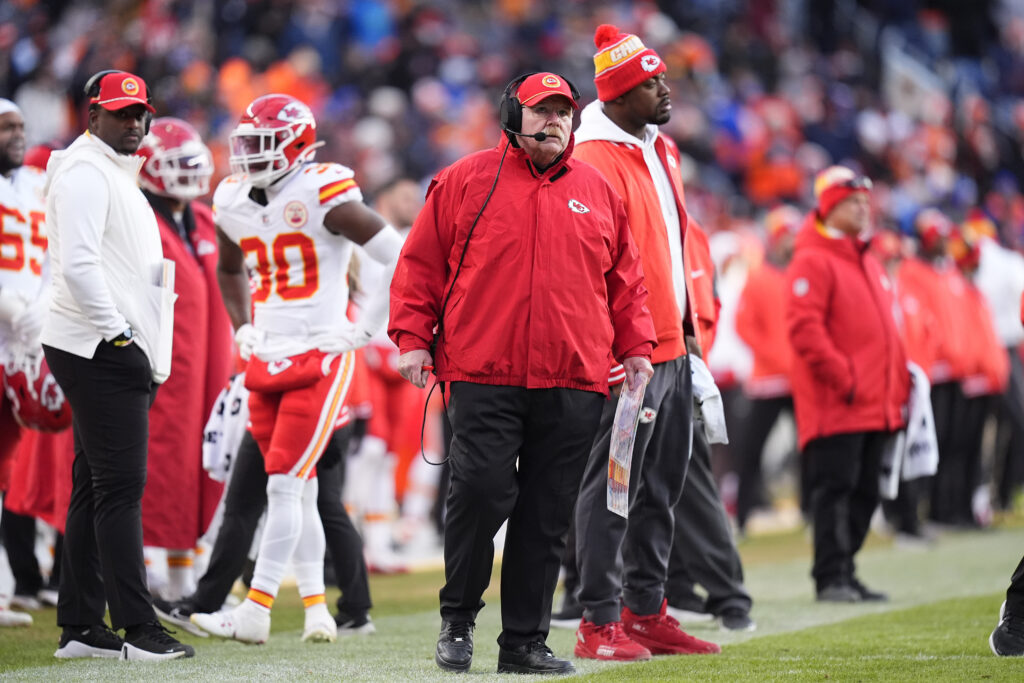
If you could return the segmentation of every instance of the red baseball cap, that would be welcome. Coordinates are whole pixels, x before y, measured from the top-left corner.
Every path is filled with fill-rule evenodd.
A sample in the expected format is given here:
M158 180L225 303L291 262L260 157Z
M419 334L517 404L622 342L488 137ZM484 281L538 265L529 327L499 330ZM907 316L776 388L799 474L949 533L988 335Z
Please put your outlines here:
M141 78L128 72L115 72L102 77L100 81L100 89L98 95L90 100L91 104L96 104L110 111L115 111L132 105L141 104L151 113L155 113L155 108L148 103L146 82Z
M573 96L571 87L565 79L553 73L547 72L540 72L532 75L525 79L519 87L516 95L522 105L527 106L534 106L548 97L559 95L566 97L572 104L575 109L579 109L579 105Z

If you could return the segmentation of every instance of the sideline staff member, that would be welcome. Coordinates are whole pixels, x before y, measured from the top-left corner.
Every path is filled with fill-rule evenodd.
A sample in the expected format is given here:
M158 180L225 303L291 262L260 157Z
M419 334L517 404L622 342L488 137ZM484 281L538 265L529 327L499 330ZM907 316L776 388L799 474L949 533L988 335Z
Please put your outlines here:
M55 657L99 657L150 660L193 656L194 650L171 637L156 619L147 587L142 548L141 502L146 478L148 412L155 395L152 361L157 330L144 327L138 311L149 304L139 283L157 284L162 262L160 236L153 212L135 181L143 159L135 155L154 109L148 101L145 81L129 73L115 71L96 74L85 88L90 99L88 129L65 150L53 153L47 168L47 213L53 287L51 310L42 334L46 360L72 406L75 452L72 489L62 561L57 620L63 631ZM113 629L126 629L124 642L103 623L105 604L109 606Z
M814 554L812 573L819 602L881 601L887 596L866 587L856 576L854 559L868 532L873 513L879 502L879 470L883 451L892 433L905 426L905 412L910 386L907 362L893 316L893 289L883 268L860 237L870 228L870 181L845 167L833 166L819 173L814 184L818 207L807 215L796 239L793 259L787 271L786 325L794 353L791 377L799 444L807 460L810 485Z
M572 119L578 94L562 77L547 72L513 80L502 99L502 126L509 140L460 160L437 175L403 249L393 281L390 336L400 348L399 372L419 387L427 384L427 366L436 363L438 380L452 383L448 409L454 433L451 448L451 478L445 534L446 584L440 592L442 624L435 659L441 669L467 671L472 659L472 632L493 563L493 536L508 518L501 583L502 615L498 671L514 673L567 673L575 671L569 662L555 657L545 643L565 532L607 391L607 373L611 355L623 362L631 386L654 374L649 361L655 338L637 248L632 240L621 200L595 169L573 159ZM435 359L429 351L435 325L439 328Z

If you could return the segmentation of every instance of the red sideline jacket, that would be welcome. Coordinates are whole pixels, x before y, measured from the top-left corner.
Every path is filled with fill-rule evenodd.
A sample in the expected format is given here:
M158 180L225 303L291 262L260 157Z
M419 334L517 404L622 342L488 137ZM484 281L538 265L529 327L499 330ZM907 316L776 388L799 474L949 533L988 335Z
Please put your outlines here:
M813 439L837 434L880 430L892 431L903 427L910 384L905 355L893 317L894 305L892 287L880 263L860 242L846 237L828 238L813 211L806 219L796 239L794 258L788 269L786 319L793 352L792 386L800 449Z
M967 346L968 358L967 373L961 383L964 394L969 397L974 397L1003 394L1008 384L1010 369L1010 360L1006 349L997 335L991 310L985 297L973 283L965 280L961 325L966 329L971 331L971 342Z
M749 274L738 301L735 323L737 333L750 349L753 357L753 368L745 386L746 395L756 398L773 398L791 395L790 376L792 360L792 349L789 341L785 311L787 289L785 271L766 261Z
M222 491L222 485L210 479L202 467L202 446L203 430L215 400L230 375L233 349L233 336L230 322L221 298L216 276L217 242L210 208L198 202L191 202L196 227L191 236L192 253L178 235L177 230L155 203L154 209L159 225L164 256L175 261L175 290L178 295L175 310L171 375L160 388L149 415L149 443L146 485L142 503L143 536L145 545L176 549L192 548L209 523Z
M921 317L924 322L915 335L912 327L908 327L906 336L908 355L925 370L933 384L959 380L968 375L968 347L971 343L969 328L963 324L961 303L967 284L960 272L950 264L940 269L919 259L909 258L900 265L898 286L902 306L908 314Z
M560 161L542 173L535 170L522 148L509 148L494 191L473 232L457 281L452 284L469 230L494 182L505 144L504 140L495 148L474 153L441 171L432 181L424 204L404 245L392 282L389 334L401 352L428 348L444 300L451 289L443 315L443 332L434 358L438 380L540 388L562 387L607 393L607 372L612 360L637 355L650 358L655 338L637 247L632 239L621 199L595 168L572 158L572 138Z

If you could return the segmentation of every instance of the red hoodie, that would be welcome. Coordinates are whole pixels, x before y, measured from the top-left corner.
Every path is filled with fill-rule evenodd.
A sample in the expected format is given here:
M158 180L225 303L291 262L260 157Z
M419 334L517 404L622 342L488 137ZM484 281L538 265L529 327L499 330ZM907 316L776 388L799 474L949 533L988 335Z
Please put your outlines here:
M904 426L910 383L907 362L893 316L894 304L892 286L881 265L860 241L846 237L829 238L813 211L805 220L796 240L794 258L787 271L786 316L789 338L794 351L791 381L801 450L810 440L835 434L874 431L894 431Z

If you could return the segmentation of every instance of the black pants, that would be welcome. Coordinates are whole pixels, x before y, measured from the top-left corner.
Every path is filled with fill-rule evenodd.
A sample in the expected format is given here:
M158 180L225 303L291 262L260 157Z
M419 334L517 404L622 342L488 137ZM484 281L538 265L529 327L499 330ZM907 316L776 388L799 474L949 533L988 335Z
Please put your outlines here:
M35 553L36 521L34 517L14 513L5 506L0 517L0 538L6 550L9 564L15 581L14 594L34 597L43 587L42 575Z
M75 453L72 472L72 490L66 524L57 615L58 625L95 625L102 622L108 605L114 630L156 620L146 582L142 540L141 503L146 477L149 408L157 395L148 358L136 343L122 349L102 341L90 360L44 345L46 361L72 407Z
M604 398L599 393L566 389L535 389L456 382L452 384L448 409L454 434L450 450L451 485L448 496L444 543L446 583L439 593L441 618L451 621L472 621L483 606L482 595L490 580L494 553L493 538L503 522L508 521L501 575L501 606L503 631L497 642L506 649L547 637L552 603L564 541L582 473L596 431Z
M688 356L654 365L654 375L645 392L643 410L634 443L629 484L629 521L607 510L607 477L610 441L616 401L607 401L604 406L600 426L589 456L575 512L577 562L580 576L580 599L586 620L599 625L620 620L622 603L639 615L657 614L663 601L674 530L674 509L682 493L690 453L692 424L692 380Z
M700 426L695 424L692 453L682 493L675 509L674 537L671 551L664 594L672 606L720 615L728 610L737 609L747 613L751 610L752 600L744 585L742 563L732 536L731 526L712 474L709 445ZM694 589L696 583L707 591L707 601L700 601Z
M748 413L740 428L733 430L733 439L739 482L737 496L736 521L740 531L744 531L747 520L754 509L766 502L767 498L762 472L762 456L766 440L782 412L786 410L793 411L792 397L787 396L772 398L750 399Z
M196 590L189 600L197 612L213 612L221 608L235 581L242 573L259 520L267 504L266 492L267 480L263 458L255 439L247 431L238 450L226 496L223 517L206 571L198 581ZM319 480L318 509L323 524L328 551L334 563L335 575L342 594L337 603L339 611L354 617L364 614L372 607L361 539L346 511L341 499L345 469L345 451L352 430L346 428L335 432L316 467Z
M1022 558L1011 578L1011 583L1006 593L1007 611L1017 615L1024 614L1024 556Z
M805 447L812 484L811 507L813 518L814 555L812 574L818 590L834 584L847 584L856 577L854 557L861 547L869 531L871 518L879 500L879 479L881 456L890 434L883 432L858 432L824 437L808 442Z
M996 503L1001 510L1012 510L1015 493L1024 481L1024 362L1015 347L1007 349L1010 362L1010 371L1008 388L998 400L998 424L995 463Z

